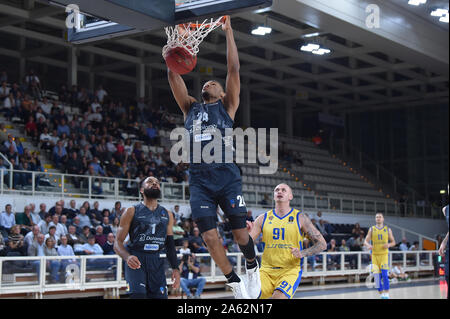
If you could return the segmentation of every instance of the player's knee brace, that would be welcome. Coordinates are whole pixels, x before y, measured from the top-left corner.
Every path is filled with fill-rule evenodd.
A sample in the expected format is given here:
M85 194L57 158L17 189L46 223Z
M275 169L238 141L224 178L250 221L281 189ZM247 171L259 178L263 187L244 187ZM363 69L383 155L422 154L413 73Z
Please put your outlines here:
M384 269L380 271L382 272L381 275L383 283L383 290L385 291L389 290L389 281L388 270L384 270Z
M239 245L240 249L242 252L245 258L248 260L254 259L256 256L254 245L254 243L251 237L252 236L249 236L249 240L247 244L245 245Z

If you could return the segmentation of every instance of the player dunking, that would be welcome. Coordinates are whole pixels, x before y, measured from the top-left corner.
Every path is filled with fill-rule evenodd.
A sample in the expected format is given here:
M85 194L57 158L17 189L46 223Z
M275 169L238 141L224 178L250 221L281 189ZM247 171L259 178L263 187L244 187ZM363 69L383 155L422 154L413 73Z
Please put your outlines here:
M375 217L376 225L370 228L366 237L364 244L371 251L372 261L372 271L375 277L375 282L381 297L381 299L389 299L389 277L388 273L389 269L389 248L396 245L391 229L384 225L384 217L382 213L377 213ZM371 241L372 245L368 242Z
M302 272L301 266L303 258L314 255L326 249L326 244L325 240L319 231L314 227L309 218L298 210L290 207L290 202L293 198L292 190L287 184L279 184L274 190L275 209L269 211L259 216L254 223L249 225L251 237L255 240L262 233L262 241L264 244L264 251L262 257L260 273L261 275L261 290L260 299L266 299L271 297L274 299L289 299L293 297L301 280ZM307 249L303 249L302 245L305 235L313 242L313 246Z
M227 46L227 67L226 92L217 81L209 81L203 86L202 93L203 103L199 102L189 94L184 81L181 76L168 69L168 80L175 99L184 115L185 127L190 133L191 155L189 173L190 203L193 218L197 224L211 256L215 262L224 274L237 299L257 298L260 290L259 268L257 263L253 240L249 235L246 226L246 208L242 193L242 180L239 169L235 163L225 163L224 157L225 151L230 147L221 141L223 163L206 163L202 160L199 164L194 161L193 143L201 143L201 150L211 140L214 133L220 130L221 136L225 136L225 129L233 127L235 115L239 106L240 84L240 76L239 72L240 64L229 16L221 28L225 31ZM219 240L215 218L218 205L222 208L230 222L233 234L247 262L247 289L242 279L234 271ZM208 130L207 134L195 133L200 125L202 131Z
M166 249L167 259L172 269L173 288L178 289L180 281L180 275L172 228L173 224L173 215L164 208L158 204L157 200L160 196L160 182L154 177L148 177L142 183L140 190L144 198L144 202L131 207L122 215L117 233L117 237L114 244L114 251L126 261L125 272L125 278L129 286L130 298L135 299L167 299L166 278L164 268L164 258L160 258L161 250ZM128 234L130 237L130 241L125 249L124 242Z

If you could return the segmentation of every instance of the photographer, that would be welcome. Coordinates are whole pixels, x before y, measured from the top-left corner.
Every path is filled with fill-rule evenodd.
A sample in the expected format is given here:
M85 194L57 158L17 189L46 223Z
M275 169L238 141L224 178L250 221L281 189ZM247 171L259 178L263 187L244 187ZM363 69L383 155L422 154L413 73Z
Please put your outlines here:
M201 277L199 264L197 262L194 254L184 254L181 262L179 267L181 274L181 280L180 285L182 289L186 294L188 299L193 299L191 298L199 299L206 281L205 277ZM195 296L192 296L190 288L196 288Z

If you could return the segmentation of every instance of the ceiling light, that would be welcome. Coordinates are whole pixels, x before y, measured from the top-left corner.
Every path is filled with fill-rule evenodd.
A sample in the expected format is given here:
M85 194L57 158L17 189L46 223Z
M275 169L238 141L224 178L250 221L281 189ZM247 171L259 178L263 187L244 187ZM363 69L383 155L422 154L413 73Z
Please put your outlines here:
M320 49L312 51L313 54L320 55L328 54L332 51L331 50L323 48L320 48Z
M447 15L442 16L439 20L440 22L449 23L449 13L445 14Z
M437 9L431 12L431 16L441 17L447 14L448 14L448 10L446 9Z
M318 50L320 47L320 45L314 44L309 43L311 44L304 45L301 47L301 51L311 52L315 50Z
M315 37L320 35L320 33L318 32L314 33L312 33L304 35L303 37L306 38Z
M431 16L437 17L441 18L439 20L440 22L449 23L449 14L448 9L443 9L439 8L431 12Z
M263 35L270 34L272 32L272 28L268 27L259 26L259 27L253 30L252 29L252 34L255 35Z
M418 6L422 4L425 4L427 0L409 0L408 4L411 5Z

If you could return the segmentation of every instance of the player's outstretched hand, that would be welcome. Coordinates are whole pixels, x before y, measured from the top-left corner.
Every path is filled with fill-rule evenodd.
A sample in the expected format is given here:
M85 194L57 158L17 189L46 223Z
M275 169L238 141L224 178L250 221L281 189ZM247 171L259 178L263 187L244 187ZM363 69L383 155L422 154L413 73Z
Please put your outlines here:
M139 260L136 256L132 255L130 255L127 259L127 264L131 269L136 270L134 269L139 269L141 266L141 264Z
M231 26L231 20L230 16L225 16L225 20L223 24L222 23L222 27L223 31L227 31L232 29Z
M301 259L303 257L300 250L298 249L300 248L296 248L292 247L291 250L292 255L297 258Z
M176 269L172 271L172 279L173 283L172 285L173 289L178 289L180 286L180 271Z
M250 233L252 229L253 229L254 223L250 221L246 221L246 227L248 232Z

